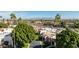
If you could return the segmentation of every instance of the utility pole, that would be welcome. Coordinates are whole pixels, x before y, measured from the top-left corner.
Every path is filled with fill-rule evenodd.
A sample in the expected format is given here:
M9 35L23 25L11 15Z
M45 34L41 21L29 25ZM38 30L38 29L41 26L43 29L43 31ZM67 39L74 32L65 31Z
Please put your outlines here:
M56 48L56 44L57 34L57 30L59 29L56 29L56 37L54 41L54 45Z
M15 28L14 31L14 37L13 42L14 40L13 44L14 48L16 48L15 41Z

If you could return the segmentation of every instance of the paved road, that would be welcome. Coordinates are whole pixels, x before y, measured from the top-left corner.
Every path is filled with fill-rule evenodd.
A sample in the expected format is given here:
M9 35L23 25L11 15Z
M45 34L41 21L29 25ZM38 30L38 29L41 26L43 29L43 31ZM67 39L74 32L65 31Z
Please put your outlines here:
M30 44L30 48L42 48L42 46L41 41L34 41Z

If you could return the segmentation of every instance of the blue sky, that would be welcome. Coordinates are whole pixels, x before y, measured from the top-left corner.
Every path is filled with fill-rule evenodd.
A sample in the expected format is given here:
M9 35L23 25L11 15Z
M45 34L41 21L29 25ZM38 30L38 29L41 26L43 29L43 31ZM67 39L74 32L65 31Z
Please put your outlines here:
M73 18L77 19L75 18L79 19L79 11L0 11L0 16L4 17L2 18L8 18L6 19L10 18L10 14L13 13L15 13L18 19L18 17L27 18L29 18L40 17L38 18L43 17L53 17L54 18L57 13L61 15L61 18L68 19L73 19Z

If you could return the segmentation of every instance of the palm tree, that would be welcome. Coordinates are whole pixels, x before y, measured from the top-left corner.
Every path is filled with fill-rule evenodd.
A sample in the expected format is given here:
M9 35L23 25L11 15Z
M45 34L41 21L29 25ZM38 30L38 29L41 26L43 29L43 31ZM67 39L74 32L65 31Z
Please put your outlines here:
M15 14L13 13L10 14L11 18L12 22L13 20L13 25L17 24L16 20L17 18ZM15 31L14 29L14 34L13 45L14 49L16 47L15 44Z
M10 14L11 18L12 22L13 20L13 24L16 24L16 20L17 18L15 14L13 13Z
M58 13L55 17L54 24L55 25L59 26L61 22L61 17Z
M55 17L56 22L57 21L60 21L61 19L61 17L58 13Z

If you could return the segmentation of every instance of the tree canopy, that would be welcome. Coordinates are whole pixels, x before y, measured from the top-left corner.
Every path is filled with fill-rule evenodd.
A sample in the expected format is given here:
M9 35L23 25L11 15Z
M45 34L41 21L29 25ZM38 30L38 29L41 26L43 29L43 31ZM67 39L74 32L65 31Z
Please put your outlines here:
M13 23L14 25L17 24L16 18L17 19L16 15L13 13L11 13L10 16L11 20L13 20Z
M75 20L74 25L75 28L79 28L79 20Z
M10 14L11 18L11 19L15 20L16 19L16 15L13 13Z
M61 48L78 48L79 46L79 34L78 34L73 31L69 29L65 29L67 30L63 30L61 33L57 34L56 47Z
M57 22L61 21L61 17L58 13L55 17L55 21Z
M23 22L21 22L16 26L15 31L15 33L13 30L12 36L14 40L14 34L16 39L15 40L16 45L20 47L27 47L27 44L32 42L34 40L39 38L38 35L36 35L35 31L32 26L29 25Z
M55 17L54 24L56 26L61 26L61 17L58 13Z
M1 22L0 23L0 28L7 28L8 26L8 24Z

